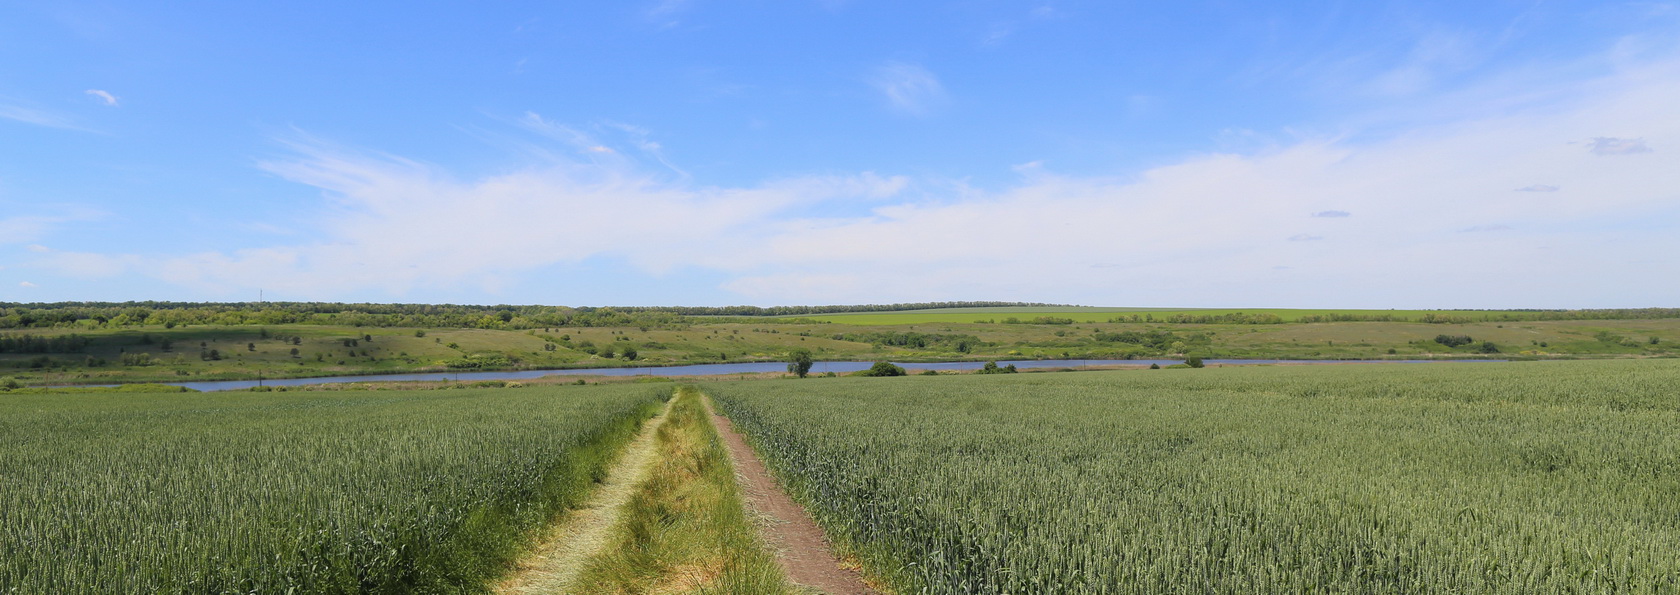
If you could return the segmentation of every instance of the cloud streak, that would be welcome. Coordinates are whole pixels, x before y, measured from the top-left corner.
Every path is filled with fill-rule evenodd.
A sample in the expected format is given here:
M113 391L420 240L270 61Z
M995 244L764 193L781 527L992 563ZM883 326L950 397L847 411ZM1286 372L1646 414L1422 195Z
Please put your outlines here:
M878 68L870 79L870 83L885 99L889 107L900 113L918 116L925 116L945 104L948 100L944 87L935 75L922 66L906 63L892 62Z
M1596 137L1588 143L1589 150L1595 155L1606 156L1639 154L1653 152L1643 138L1628 139L1611 137Z
M45 127L72 130L83 130L74 120L67 116L48 111L26 108L20 106L0 104L0 118Z
M119 99L107 91L95 89L85 90L85 94L92 96L106 106L115 107L119 106Z

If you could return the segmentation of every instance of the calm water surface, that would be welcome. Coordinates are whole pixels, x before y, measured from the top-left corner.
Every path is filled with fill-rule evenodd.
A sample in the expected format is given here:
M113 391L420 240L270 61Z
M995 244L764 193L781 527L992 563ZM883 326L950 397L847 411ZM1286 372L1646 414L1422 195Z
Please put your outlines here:
M521 380L552 376L578 375L613 376L713 376L787 371L787 364L782 362L753 362L658 367L466 372L416 373L281 379L266 379L259 382L266 386L289 386L365 382ZM1109 360L1091 359L1087 360L998 360L998 366L1014 365L1021 369L1119 365L1146 366L1153 364L1165 366L1184 362L1177 359L1153 359ZM1207 364L1242 365L1288 363L1322 364L1343 363L1437 363L1447 361L1492 362L1505 360L1283 360L1261 359L1204 359ZM168 384L203 391L238 390L258 386L258 380L178 382ZM811 373L819 374L827 372L846 373L868 369L874 363L865 361L827 361L815 363ZM978 370L986 362L940 362L936 363L897 363L909 371L934 370Z

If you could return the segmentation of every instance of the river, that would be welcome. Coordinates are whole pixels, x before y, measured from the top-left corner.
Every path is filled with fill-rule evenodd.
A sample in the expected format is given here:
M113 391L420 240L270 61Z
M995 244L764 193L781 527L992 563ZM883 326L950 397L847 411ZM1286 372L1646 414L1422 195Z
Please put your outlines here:
M299 386L323 384L366 382L522 380L551 376L577 375L606 376L716 376L787 371L787 364L782 362L754 362L686 365L678 366L505 371L416 373L228 381L176 382L166 384L202 391L242 390L257 386ZM1090 359L1086 360L998 360L998 366L1014 365L1019 369L1123 365L1135 366L1183 364L1179 359L1140 359L1124 360ZM1505 360L1286 360L1264 359L1207 359L1204 363L1223 365L1381 363L1435 363L1447 361L1492 362ZM814 363L811 374L831 372L843 374L867 369L874 363L865 361L823 361ZM978 370L985 362L968 362L897 363L912 373L924 370Z

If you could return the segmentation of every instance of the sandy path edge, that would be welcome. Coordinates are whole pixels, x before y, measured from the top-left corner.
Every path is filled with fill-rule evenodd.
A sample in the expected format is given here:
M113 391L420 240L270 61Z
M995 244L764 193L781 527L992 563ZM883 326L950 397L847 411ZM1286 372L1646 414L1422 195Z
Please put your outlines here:
M609 469L605 480L579 507L566 513L562 519L545 530L537 546L517 563L507 577L493 587L492 592L501 595L581 592L574 584L588 561L604 547L623 509L647 474L657 454L656 431L668 416L673 398L658 415L646 421Z
M791 500L775 481L763 463L729 419L717 413L708 396L703 401L715 428L727 449L737 474L746 507L769 522L759 524L762 535L792 582L804 587L814 588L830 595L878 595L877 591L870 589L856 570L843 567L822 531L801 506Z

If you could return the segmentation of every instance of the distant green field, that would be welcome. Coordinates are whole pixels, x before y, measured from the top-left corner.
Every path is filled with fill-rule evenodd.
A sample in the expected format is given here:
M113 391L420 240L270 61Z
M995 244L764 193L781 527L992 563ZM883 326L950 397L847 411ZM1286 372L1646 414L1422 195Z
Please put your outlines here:
M792 380L711 384L705 388L836 541L900 593L1677 593L1680 583L1680 439L1673 430L1680 422L1680 361L1640 361L1259 367L1053 374Z
M1331 309L1225 308L1131 308L1087 307L1079 308L1057 307L1013 307L1009 308L962 308L889 312L849 313L800 316L815 320L854 325L887 325L943 323L1003 322L1011 316L1023 321L1042 316L1069 319L1083 323L1107 322L1118 317L1138 316L1141 321L1163 321L1175 315L1202 316L1217 316L1237 314L1260 315L1274 315L1286 322L1296 322L1308 317L1354 316L1363 317L1389 317L1396 321L1418 321L1429 315L1468 319L1472 321L1497 320L1504 314L1521 320L1527 312L1514 311Z

